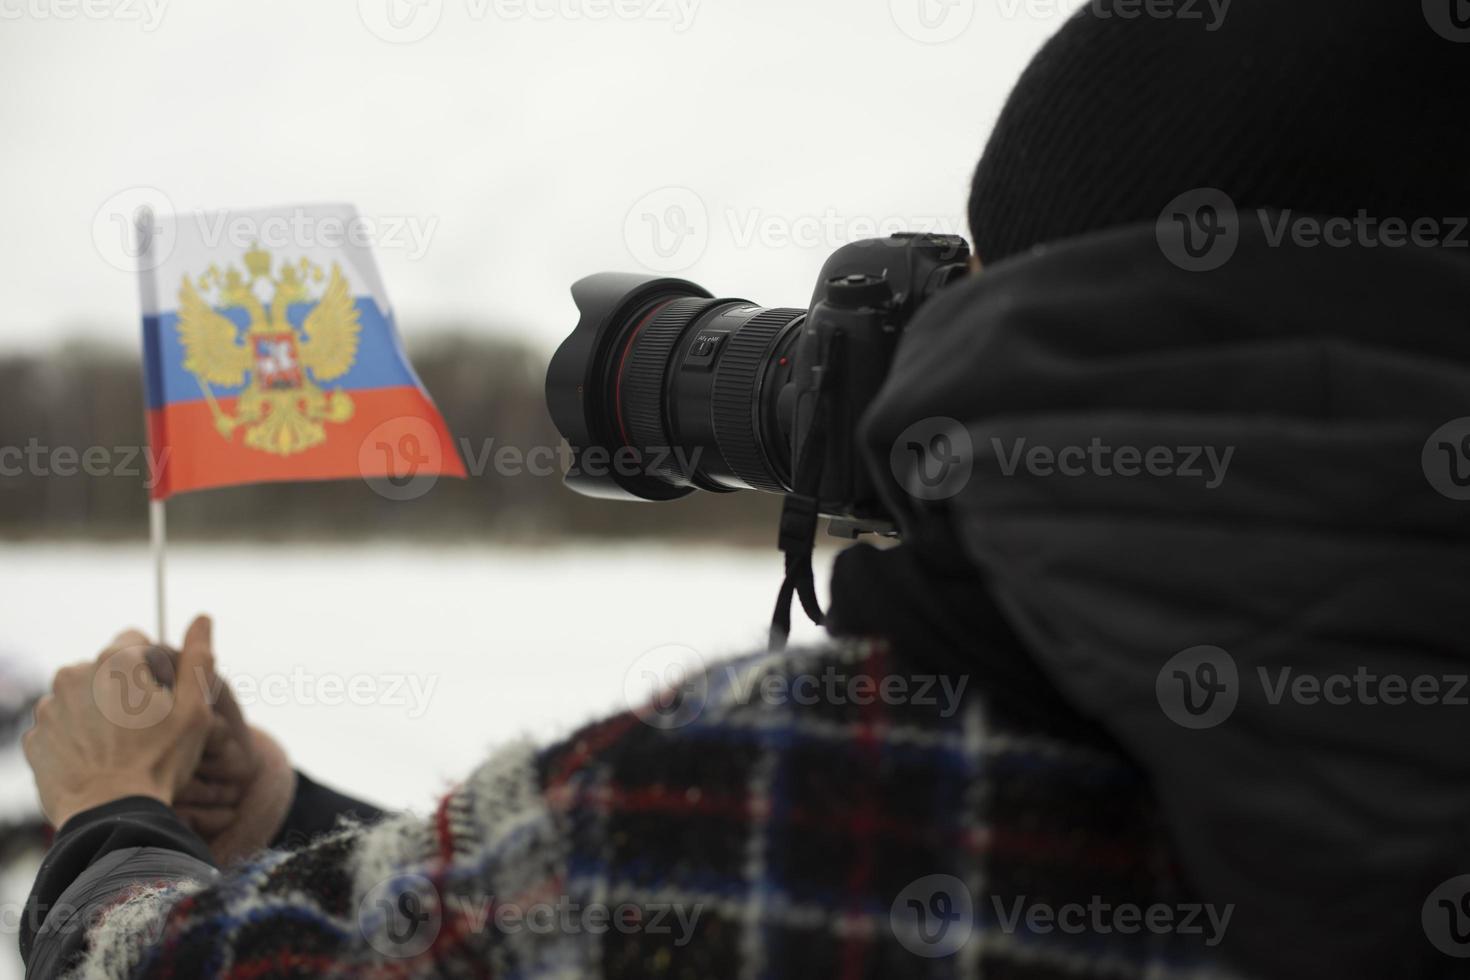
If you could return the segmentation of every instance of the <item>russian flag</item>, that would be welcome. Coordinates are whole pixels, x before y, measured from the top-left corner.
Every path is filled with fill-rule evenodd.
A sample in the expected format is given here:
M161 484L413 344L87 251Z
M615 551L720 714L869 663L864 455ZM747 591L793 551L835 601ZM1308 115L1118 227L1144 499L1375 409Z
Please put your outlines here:
M139 224L144 363L149 439L161 471L151 496L157 500L188 491L254 482L467 475L448 428L405 356L362 220L351 204L145 217Z

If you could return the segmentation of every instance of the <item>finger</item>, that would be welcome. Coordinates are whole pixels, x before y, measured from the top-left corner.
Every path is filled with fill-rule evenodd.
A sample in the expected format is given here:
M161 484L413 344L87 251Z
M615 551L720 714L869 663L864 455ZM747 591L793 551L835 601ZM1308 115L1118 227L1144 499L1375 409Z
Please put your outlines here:
M233 808L223 807L210 807L176 806L175 811L197 834L207 839L217 835L230 827L235 819L236 812Z
M147 646L152 642L145 633L135 628L128 628L117 634L106 647L99 654L95 660L99 663L113 653L119 650L137 646Z
M136 628L128 628L116 635L111 643L111 647L118 647L138 645L148 645L152 640L142 631Z
M240 739L224 719L216 715L212 717L197 772L202 775L220 774L221 778L232 778L245 769L249 756L249 746Z
M250 734L248 724L228 682L220 677L216 684L214 703L214 710L218 716L222 718L228 726L232 736L248 747Z
M92 677L95 670L95 664L88 662L77 662L60 668L53 677L52 690L55 694L61 695L90 686Z
M237 748L232 739L230 748L212 756L202 756L195 770L195 777L209 781L225 783L246 783L254 773L252 761L243 748Z
M222 755L228 751L235 740L232 728L221 718L216 715L211 721L205 744L203 760L208 760Z
M227 681L212 670L212 647L208 696L214 712L226 722L233 737L248 746L249 734L249 727ZM212 625L208 617L199 616L190 627L191 633L203 621L212 633ZM181 654L176 654L169 651L176 665ZM189 638L186 634L186 645Z
M174 800L175 804L181 806L208 807L232 807L239 803L243 795L242 788L238 783L208 782L196 778L179 791Z
M55 694L46 693L34 703L32 711L33 717L33 724L28 733L36 730L43 724L49 724L58 710Z
M155 645L150 645L144 651L144 657L154 677L162 687L173 689L176 684L176 658L172 651Z
M188 628L178 660L178 674L181 679L175 691L176 706L182 709L184 718L196 718L209 711L216 685L212 644L212 623L208 616L201 615L195 618Z

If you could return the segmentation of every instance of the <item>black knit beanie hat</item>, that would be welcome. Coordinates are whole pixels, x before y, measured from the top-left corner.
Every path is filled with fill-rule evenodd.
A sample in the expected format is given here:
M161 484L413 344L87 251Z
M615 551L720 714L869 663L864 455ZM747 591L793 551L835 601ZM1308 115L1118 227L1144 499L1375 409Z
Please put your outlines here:
M1203 186L1225 190L1239 209L1274 208L1332 216L1447 220L1470 215L1470 20L1463 17L1464 0L1232 0L1090 0L1046 44L1022 75L1006 103L974 176L969 217L978 256L988 264L1041 244L1111 226L1155 220L1177 195Z

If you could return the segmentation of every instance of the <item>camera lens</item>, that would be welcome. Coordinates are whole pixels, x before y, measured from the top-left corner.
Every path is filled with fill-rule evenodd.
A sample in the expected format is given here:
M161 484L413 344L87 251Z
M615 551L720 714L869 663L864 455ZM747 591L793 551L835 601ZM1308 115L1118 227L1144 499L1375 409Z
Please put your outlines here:
M807 311L798 309L766 309L742 300L715 298L699 287L683 280L604 274L583 279L572 289L582 320L553 357L547 376L547 396L553 420L576 454L566 479L577 490L595 495L652 500L669 500L697 489L724 492L747 488L785 494L791 479L791 353Z

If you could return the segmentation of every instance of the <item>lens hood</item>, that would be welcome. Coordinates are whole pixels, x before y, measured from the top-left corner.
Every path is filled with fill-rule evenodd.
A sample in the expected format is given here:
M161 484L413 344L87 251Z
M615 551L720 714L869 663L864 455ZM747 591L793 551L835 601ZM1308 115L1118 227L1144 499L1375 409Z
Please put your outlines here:
M694 488L675 486L646 471L617 428L616 389L619 369L629 344L641 326L669 302L683 298L713 298L706 290L686 280L625 273L601 273L581 279L571 289L580 317L577 326L556 350L548 367L546 383L547 404L553 422L572 448L573 460L565 480L570 487L586 495L613 499L672 500L689 494Z

